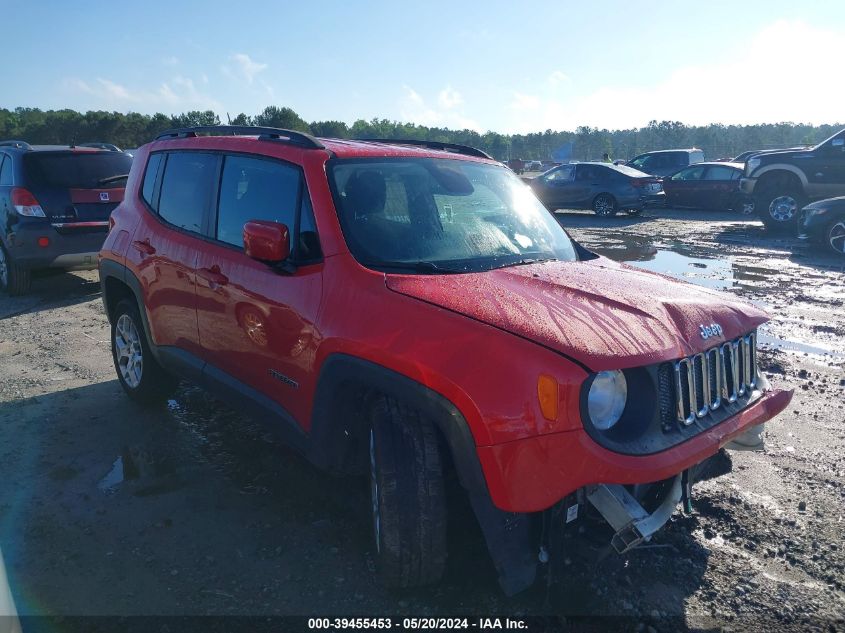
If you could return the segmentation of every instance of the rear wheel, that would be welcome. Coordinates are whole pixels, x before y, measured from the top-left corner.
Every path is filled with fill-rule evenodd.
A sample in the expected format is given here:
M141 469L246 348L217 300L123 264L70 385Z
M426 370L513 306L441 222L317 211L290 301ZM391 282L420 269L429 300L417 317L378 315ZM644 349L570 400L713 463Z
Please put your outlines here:
M596 215L603 217L612 217L617 213L616 200L609 194L603 193L600 194L594 199L592 207Z
M440 446L435 428L416 411L389 397L380 397L372 409L372 423L369 439L371 504L377 568L382 581L388 586L408 588L437 582L443 574L446 558L446 503Z
M134 301L126 299L119 302L112 317L111 339L113 360L119 381L124 390L132 399L145 404L162 402L171 394L177 385L177 381L159 365L152 355L146 338L138 309Z
M11 296L18 296L28 293L31 287L31 271L17 263L8 255L4 247L0 243L0 290L4 291Z
M840 218L834 220L827 228L824 234L826 244L831 252L841 257L845 257L845 218Z

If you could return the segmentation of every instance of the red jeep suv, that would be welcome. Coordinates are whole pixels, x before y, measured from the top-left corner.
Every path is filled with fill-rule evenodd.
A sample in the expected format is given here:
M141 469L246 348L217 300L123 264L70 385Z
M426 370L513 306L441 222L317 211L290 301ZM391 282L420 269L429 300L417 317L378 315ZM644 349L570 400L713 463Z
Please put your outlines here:
M378 569L386 583L405 587L438 581L446 562L446 483L454 476L467 493L506 594L530 586L560 533L587 518L602 518L610 543L621 553L650 538L682 501L687 507L692 483L706 475L723 447L756 448L762 443L761 425L786 407L792 393L773 391L757 367L756 328L768 319L762 311L732 297L626 266L593 254L574 242L517 176L478 149L436 142L318 139L285 129L222 126L168 131L138 151L99 260L104 302L112 327L112 352L119 381L130 397L146 403L166 397L178 378L191 380L275 428L316 465L345 473L369 473L374 544Z

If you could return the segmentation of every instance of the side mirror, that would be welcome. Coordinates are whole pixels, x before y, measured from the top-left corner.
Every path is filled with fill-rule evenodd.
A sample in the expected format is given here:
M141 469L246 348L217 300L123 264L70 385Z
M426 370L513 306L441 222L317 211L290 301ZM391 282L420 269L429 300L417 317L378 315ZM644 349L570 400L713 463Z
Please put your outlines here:
M253 220L245 223L243 230L244 251L246 255L254 259L272 263L282 262L290 256L290 235L288 227L283 224L269 221Z

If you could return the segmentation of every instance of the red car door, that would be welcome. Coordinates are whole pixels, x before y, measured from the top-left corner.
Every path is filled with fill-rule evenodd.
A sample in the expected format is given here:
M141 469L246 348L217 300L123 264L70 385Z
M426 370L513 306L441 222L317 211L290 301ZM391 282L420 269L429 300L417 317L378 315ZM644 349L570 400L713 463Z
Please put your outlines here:
M711 165L707 169L701 182L701 194L699 206L706 209L728 209L733 208L737 201L738 189L739 169L728 165Z
M663 186L666 193L666 202L668 206L689 207L698 207L701 197L701 179L706 168L702 166L692 166L683 169L664 179Z
M131 261L142 286L153 340L156 345L181 349L200 359L202 354L197 327L196 304L196 258L203 241L201 237L213 193L219 158L215 153L177 152L151 154L141 195L154 214L140 213L141 221L135 231L127 257Z
M307 424L308 402L298 394L310 385L316 345L314 326L322 290L322 263L316 260L318 249L309 200L300 168L281 161L228 154L224 159L215 226L209 228L214 241L205 244L197 259L197 310L200 341L207 361L206 372L212 379L232 384L232 378L240 384L235 389L251 388L278 404L303 425ZM249 220L267 220L285 224L291 232L292 257L302 264L284 272L249 257L243 251L243 226ZM300 238L295 237L298 213Z

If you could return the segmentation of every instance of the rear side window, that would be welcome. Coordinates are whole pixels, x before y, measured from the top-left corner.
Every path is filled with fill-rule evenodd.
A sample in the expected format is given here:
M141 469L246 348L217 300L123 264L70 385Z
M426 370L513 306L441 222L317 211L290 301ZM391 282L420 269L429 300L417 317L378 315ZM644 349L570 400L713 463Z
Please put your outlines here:
M129 174L132 158L123 152L66 152L33 152L25 154L23 158L27 184L33 187L77 188L86 189L111 188L118 185L122 186L123 182L107 182L108 178Z
M0 153L0 186L4 186L12 185L12 157Z
M152 208L157 209L157 200L154 200L156 178L164 156L161 152L150 155L145 172L144 181L142 187L142 197Z
M218 157L213 154L197 152L173 152L168 155L163 175L158 205L158 213L166 221L174 226L195 232L201 232L205 215L209 207L211 198L215 188L215 176L217 171Z
M216 236L218 240L241 247L243 243L243 228L245 223L251 220L264 220L286 224L293 236L299 200L301 184L301 177L298 169L276 161L237 156L226 156L221 182Z

